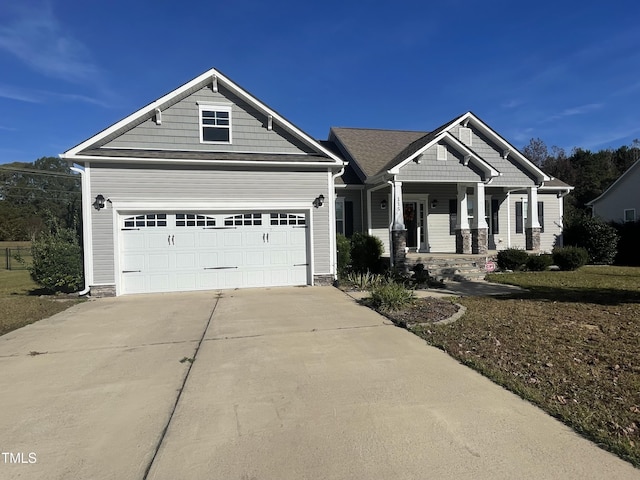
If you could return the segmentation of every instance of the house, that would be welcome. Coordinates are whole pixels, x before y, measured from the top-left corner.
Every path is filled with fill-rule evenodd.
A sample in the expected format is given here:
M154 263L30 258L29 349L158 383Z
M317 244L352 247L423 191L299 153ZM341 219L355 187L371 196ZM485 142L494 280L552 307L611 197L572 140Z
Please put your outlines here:
M640 221L640 160L638 160L628 169L608 188L599 197L585 204L592 208L592 214L608 222L626 223Z
M332 128L326 142L314 139L217 70L211 69L60 155L82 176L85 284L92 294L102 295L269 286L327 284L336 277L335 233L367 232L381 239L394 264L404 262L405 251L482 254L511 246L536 251L551 250L561 236L563 196L572 188L546 175L473 113L463 114L431 132Z

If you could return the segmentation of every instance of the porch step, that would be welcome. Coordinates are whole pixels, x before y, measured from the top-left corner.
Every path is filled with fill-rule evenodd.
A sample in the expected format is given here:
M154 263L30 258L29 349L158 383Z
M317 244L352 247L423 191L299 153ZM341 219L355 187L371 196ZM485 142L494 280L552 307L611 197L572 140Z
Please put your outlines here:
M438 280L471 281L483 280L486 274L485 265L488 259L486 256L432 256L428 254L409 254L407 257L407 264L410 269L416 264L420 263L424 264L430 275Z

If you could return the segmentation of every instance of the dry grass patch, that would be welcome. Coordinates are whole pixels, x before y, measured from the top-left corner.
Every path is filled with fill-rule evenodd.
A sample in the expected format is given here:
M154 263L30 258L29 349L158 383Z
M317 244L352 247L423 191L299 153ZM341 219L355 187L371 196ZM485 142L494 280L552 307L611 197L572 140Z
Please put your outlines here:
M57 296L42 296L36 295L38 287L31 279L27 270L14 271L0 270L0 336L13 330L51 316L62 311L79 302L81 300L64 298Z
M464 298L459 301L468 308L466 315L456 323L444 326L434 325L413 330L426 340L510 390L531 401L605 448L640 466L640 268L586 267L576 272L520 273L499 276L502 282L530 288L531 292L499 298Z

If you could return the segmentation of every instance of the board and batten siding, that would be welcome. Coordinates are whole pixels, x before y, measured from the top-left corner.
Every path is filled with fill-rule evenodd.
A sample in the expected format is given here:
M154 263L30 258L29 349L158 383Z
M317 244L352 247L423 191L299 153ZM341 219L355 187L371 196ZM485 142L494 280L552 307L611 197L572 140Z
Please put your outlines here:
M206 86L174 104L162 111L162 121L160 125L156 124L153 111L141 123L109 140L100 146L108 148L187 151L202 151L276 153L300 154L311 153L310 149L285 131L274 121L272 130L267 129L267 116L253 108L241 99L222 87L217 92L213 92L210 86ZM232 144L200 143L200 122L198 102L224 105L232 107L231 122Z
M217 210L226 210L224 203L230 204L228 211L233 211L233 205L243 204L257 206L259 211L261 205L282 205L283 210L293 203L312 205L313 199L321 193L326 197L334 193L329 191L327 170L307 171L287 171L283 170L251 171L236 169L212 169L184 166L143 167L101 166L92 165L90 178L91 196L102 195L116 205L122 202L148 204L159 203L158 211L171 211L171 205L185 203L202 205L202 210L207 210L207 201ZM107 285L115 283L114 234L119 226L113 224L114 216L109 201L107 207L99 211L91 208L92 222L94 271L94 285ZM314 270L312 274L330 274L332 269L329 235L329 203L320 208L311 208L311 219L313 235Z

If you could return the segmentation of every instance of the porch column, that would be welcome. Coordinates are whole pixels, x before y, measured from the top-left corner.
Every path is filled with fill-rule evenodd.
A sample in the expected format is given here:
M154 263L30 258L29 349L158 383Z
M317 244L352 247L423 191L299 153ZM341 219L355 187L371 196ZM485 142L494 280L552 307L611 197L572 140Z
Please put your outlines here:
M404 222L404 217L402 193L402 182L394 181L390 182L392 187L393 210L392 233L391 231L392 242L390 255L392 256L393 266L403 273L406 269L406 228Z
M456 253L465 254L470 254L472 250L471 247L471 234L469 226L468 217L467 186L463 184L458 184L457 189L457 208L456 231Z
M488 251L488 226L486 221L485 202L485 184L480 182L475 185L474 192L474 205L475 203L473 222L471 235L472 237L472 253L486 255Z
M540 227L538 213L537 186L532 186L527 189L528 196L527 215L527 219L525 227L525 241L527 250L540 251Z

